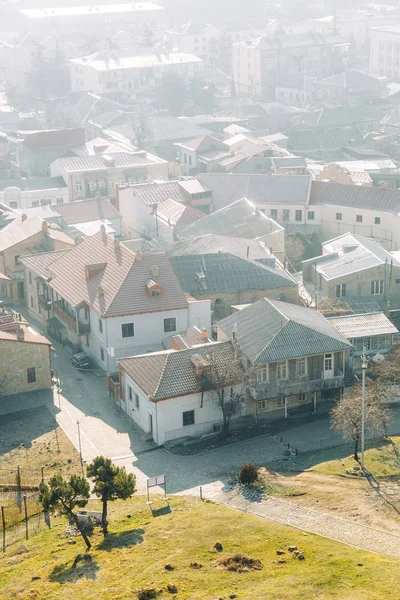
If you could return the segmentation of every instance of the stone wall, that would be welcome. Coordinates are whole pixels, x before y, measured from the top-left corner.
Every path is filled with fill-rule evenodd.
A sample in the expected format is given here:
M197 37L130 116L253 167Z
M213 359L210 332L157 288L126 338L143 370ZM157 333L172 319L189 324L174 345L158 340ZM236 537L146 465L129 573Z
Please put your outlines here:
M50 349L48 345L10 340L0 340L0 395L9 395L38 390L51 388L51 376ZM36 381L28 384L27 369L35 367L35 373Z

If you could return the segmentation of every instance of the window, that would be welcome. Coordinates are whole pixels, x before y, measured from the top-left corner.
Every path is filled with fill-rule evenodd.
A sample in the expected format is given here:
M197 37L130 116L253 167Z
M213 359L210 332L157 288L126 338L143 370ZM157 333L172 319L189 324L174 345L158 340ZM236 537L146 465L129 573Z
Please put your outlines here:
M258 368L256 372L257 376L257 382L264 382L268 380L268 370L267 365L266 365L259 368Z
M396 284L400 284L400 279L396 279L395 282Z
M184 159L185 165L187 162L187 155L188 154L184 153Z
M103 362L104 362L104 358L105 358L104 354L104 350L101 346L100 349L100 357Z
M257 406L258 410L265 410L267 407L267 402L266 400L262 400L257 402Z
M99 332L102 333L103 333L103 324L101 319L98 320Z
M122 338L125 338L134 337L134 323L125 323L127 324L122 324L121 328L122 334Z
M20 255L16 255L14 258L15 264L16 265L20 264Z
M286 361L282 361L277 363L277 379L279 380L286 379L287 375L287 370Z
M300 222L302 221L302 210L296 210L295 213L295 221Z
M46 206L51 205L51 198L43 198L40 200L40 204L43 206Z
M135 408L139 409L139 398L138 394L134 393L134 402Z
M86 335L86 346L88 347L90 346L90 342L89 335Z
M306 375L306 360L305 358L301 358L296 360L296 376L299 377Z
M80 182L76 182L75 186L76 192L82 192L82 183Z
M133 401L133 392L131 387L129 385L128 388L128 399L131 401Z
M32 367L27 369L27 383L32 383L36 382L36 376L35 367Z
M28 276L29 284L32 284L32 274L29 270L28 272Z
M283 221L289 221L290 216L290 212L289 209L283 209Z
M375 225L380 225L381 223L381 218L379 217L375 217L374 222Z
M33 308L34 308L34 300L33 296L30 296L30 307Z
M125 185L125 178L121 178L118 180L118 184L122 186Z
M89 188L91 192L92 190L92 192L96 190L96 182L92 181L89 182Z
M342 220L342 213L336 213L336 220Z
M10 207L10 208L15 209L19 208L18 207L18 203L16 202L11 202L9 203Z
M105 187L105 180L101 179L102 180L99 180L97 184L99 189L104 189Z
M324 370L327 371L332 371L332 354L325 354L324 361Z
M186 411L182 413L183 421L183 426L187 426L192 425L195 423L195 414L194 410L190 410L192 411Z
M356 215L356 222L361 223L363 219L362 220L362 215Z
M280 407L284 406L285 404L285 398L278 398L277 401L277 406Z
M346 284L339 284L337 285L336 286L336 297L338 298L345 297L346 295Z
M271 209L271 211L270 215L271 219L276 220L278 219L278 210L276 209Z
M164 319L164 333L175 332L176 330L176 318L168 318Z
M154 289L152 290L151 291L151 296L154 297L160 296L160 291L158 289Z
M112 189L114 186L114 181L112 180L108 180L107 184L108 188L108 189Z
M308 211L307 216L308 220L312 221L316 218L315 217L314 211Z
M384 292L384 284L383 280L377 280L371 282L371 294L374 295L383 294Z
M188 155L188 157L189 165L192 166L192 156Z
M58 197L57 199L56 197L56 204L59 205L63 204L64 201L62 197Z
M32 205L30 206L34 207L38 207L39 205L39 201L32 201Z

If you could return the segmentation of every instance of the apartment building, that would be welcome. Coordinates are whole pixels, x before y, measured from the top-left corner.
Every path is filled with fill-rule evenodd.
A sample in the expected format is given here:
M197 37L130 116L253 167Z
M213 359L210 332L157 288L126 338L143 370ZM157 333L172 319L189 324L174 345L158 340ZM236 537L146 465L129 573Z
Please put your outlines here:
M378 76L384 76L396 81L400 81L400 24L381 27L370 28L370 60L369 69L372 74Z
M121 152L113 154L104 154L62 158L56 160L50 165L51 177L61 176L69 189L71 201L94 197L98 195L105 196L114 202L116 195L116 185L134 184L154 180L168 180L168 162L145 151L138 151L133 153L127 153Z
M129 53L119 54L112 52L98 52L94 54L70 60L70 70L72 91L89 91L95 94L102 94L123 95L132 97L141 92L153 92L161 85L163 77L169 73L174 73L186 79L193 79L202 76L204 65L203 60L195 55L176 52L164 53L154 51L153 53L141 54L133 54Z
M68 251L21 257L25 269L26 293L31 298L27 312L47 326L49 333L73 351L85 350L100 367L111 373L115 371L117 358L161 350L163 339L195 325L209 329L211 319L210 300L198 301L187 298L182 290L165 254L149 254L135 253L106 234L104 226L100 231Z
M56 205L60 205L69 202L69 189L62 177L36 177L31 178L12 180L4 179L0 181L0 202L13 209L22 210L41 206Z
M169 29L165 32L166 40L169 48L172 50L195 55L203 58L217 54L219 47L219 40L221 33L218 28L210 24L186 23L176 28Z
M233 71L236 90L239 94L251 95L255 97L275 97L275 87L280 84L302 80L306 77L313 77L320 79L333 75L335 71L346 63L346 56L348 43L337 35L322 35L314 33L290 34L285 34L270 36L261 36L257 38L233 44Z

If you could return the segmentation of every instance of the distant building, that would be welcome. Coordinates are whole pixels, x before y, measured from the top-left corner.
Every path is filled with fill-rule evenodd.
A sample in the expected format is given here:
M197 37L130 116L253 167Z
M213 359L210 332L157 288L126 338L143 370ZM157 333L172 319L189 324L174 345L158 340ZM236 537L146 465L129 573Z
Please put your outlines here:
M376 76L384 76L396 81L400 81L400 24L396 25L379 27L373 27L370 31L370 62L369 69L372 74Z
M124 153L92 155L57 159L50 166L52 176L61 176L69 187L71 201L94 197L99 194L114 200L116 195L115 189L117 185L133 184L153 180L168 180L168 162L143 150L132 153Z
M237 93L259 97L275 97L275 86L290 81L302 79L306 76L320 79L330 76L345 63L345 56L348 44L339 36L331 35L322 35L314 33L304 33L302 34L263 36L233 44L233 73Z
M209 24L204 24L186 23L174 29L168 29L165 34L168 47L172 50L195 55L201 57L216 55L219 48L219 44L220 30L214 26Z
M37 177L14 180L0 180L0 201L11 208L16 209L27 209L41 206L56 205L64 204L69 202L69 189L62 177Z
M193 79L202 75L204 66L203 60L195 55L178 53L155 53L151 54L123 54L100 52L87 56L70 60L71 86L73 91L90 91L96 94L111 94L116 95L121 94L132 97L137 93L155 91L161 83L164 76L169 73L174 73L186 79Z

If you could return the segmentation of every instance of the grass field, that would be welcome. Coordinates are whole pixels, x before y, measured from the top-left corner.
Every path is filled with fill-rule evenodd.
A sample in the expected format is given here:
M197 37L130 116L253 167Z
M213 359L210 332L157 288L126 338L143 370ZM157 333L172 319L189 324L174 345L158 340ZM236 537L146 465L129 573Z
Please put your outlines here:
M168 598L202 600L228 599L232 595L238 599L301 600L309 599L380 600L395 597L400 587L400 575L397 561L351 548L322 538L206 502L175 496L170 501L171 513L160 498L152 506L154 517L142 496L125 503L113 503L110 512L110 533L106 539L97 531L92 537L93 546L88 560L80 560L74 568L73 563L78 554L85 556L83 540L79 537L72 546L64 536L65 520L60 517L53 520L53 528L40 533L23 547L0 558L0 596L2 600L24 600L31 597L40 600L125 600L138 598L139 591L152 588L159 592L155 598L162 600ZM261 561L263 569L241 573L227 571L218 566L218 561L239 552ZM294 544L304 553L305 560L297 560L287 549ZM213 548L216 541L222 542L223 550L220 554ZM176 585L177 593L171 595L167 590L168 585ZM192 568L190 563L199 563L200 568ZM283 550L284 554L277 556L277 550ZM165 570L169 564L174 570ZM286 562L278 563L282 557Z

